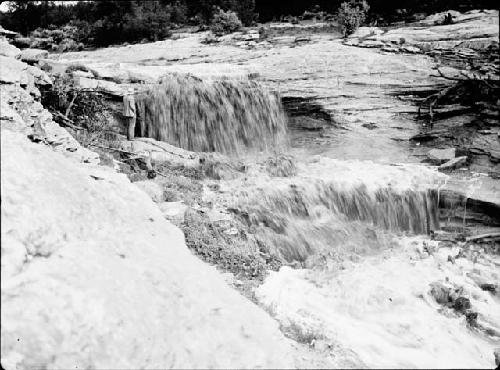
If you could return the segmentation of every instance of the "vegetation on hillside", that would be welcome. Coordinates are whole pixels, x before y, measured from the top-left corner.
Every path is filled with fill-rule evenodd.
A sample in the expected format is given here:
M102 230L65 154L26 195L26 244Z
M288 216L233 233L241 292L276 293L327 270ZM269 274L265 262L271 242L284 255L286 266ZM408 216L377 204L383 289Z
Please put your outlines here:
M218 36L231 33L240 30L243 25L241 21L235 12L229 10L225 12L220 8L214 15L210 27L210 29L214 34Z
M397 6L389 2L381 0L370 0L370 14L353 12L353 9L364 9L363 1L323 0L315 0L313 4L308 0L296 0L285 2L278 0L131 0L81 1L62 5L61 2L49 1L6 1L9 10L5 13L0 13L0 23L4 28L18 32L26 36L37 30L31 37L38 39L40 34L57 33L43 38L49 46L44 48L62 51L81 48L81 45L90 46L105 46L126 42L154 41L168 37L173 29L183 25L208 26L216 19L234 18L231 14L235 14L243 26L250 26L258 20L262 22L278 19L308 20L312 19L332 21L336 18L332 15L336 13L343 28L347 34L366 18L367 23L385 23L392 21L411 19L416 13L430 13L452 9L464 11L473 8L496 8L496 3L492 0L445 0L441 1L429 0L401 0ZM239 21L217 22L215 24L237 25ZM220 32L238 27L222 27ZM23 46L31 46L30 41L25 39ZM61 36L65 41L49 40ZM66 27L76 27L76 32Z
M359 27L366 19L369 8L368 3L364 0L349 0L351 1L342 3L338 11L337 16L337 20L340 26L343 36L346 37L350 35L356 31Z
M100 93L92 90L87 90L75 87L73 79L70 74L54 75L53 83L49 88L42 91L42 105L52 113L56 122L72 130L75 137L82 145L86 147L98 144L106 140L107 134L112 132L108 115L108 110Z

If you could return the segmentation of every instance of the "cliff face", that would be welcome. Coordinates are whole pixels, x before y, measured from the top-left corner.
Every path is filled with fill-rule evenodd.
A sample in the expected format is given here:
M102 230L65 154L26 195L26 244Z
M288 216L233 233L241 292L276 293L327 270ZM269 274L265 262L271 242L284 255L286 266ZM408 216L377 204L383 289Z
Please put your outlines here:
M9 76L1 81L1 214L2 292L1 363L4 368L189 368L294 367L290 342L282 336L276 323L265 312L230 288L214 268L203 263L188 251L181 231L165 220L153 201L121 174L95 164L96 156L78 145L67 132L55 124L48 113L35 99L37 95L32 68L15 59L15 55L2 55L2 69L10 68Z

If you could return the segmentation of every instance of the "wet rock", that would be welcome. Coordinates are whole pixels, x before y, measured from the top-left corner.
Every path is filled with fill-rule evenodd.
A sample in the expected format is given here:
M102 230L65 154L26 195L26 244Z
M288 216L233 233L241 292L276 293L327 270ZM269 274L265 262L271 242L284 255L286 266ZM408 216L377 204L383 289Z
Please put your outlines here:
M164 198L164 192L161 186L157 183L153 181L144 180L146 181L140 181L133 183L137 186L147 194L154 202L159 203L163 202Z
M439 171L448 171L462 167L467 161L467 156L460 156L462 157L457 157L450 160L440 165L438 168Z
M39 49L25 49L21 51L20 59L23 61L27 63L32 64L36 63L41 60L44 59L48 58L49 53L45 50Z
M370 130L372 130L378 128L378 126L374 123L364 123L363 125L362 123L362 127L364 127Z
M465 313L466 311L467 310L471 308L471 304L469 299L464 297L458 297L453 303L453 307L457 312L466 314Z
M450 301L450 288L445 286L443 283L437 282L433 282L431 286L430 294L433 296L437 303L444 305L447 305Z
M473 327L477 327L477 325L478 313L474 311L470 311L470 310L465 313L466 319L466 321L468 325Z
M498 287L496 284L488 283L482 283L484 284L480 284L480 288L484 291L486 291L491 292L495 294L497 291Z
M427 156L431 163L435 164L440 165L454 158L455 158L455 152L456 152L455 148L448 148L444 149L433 149L428 152Z

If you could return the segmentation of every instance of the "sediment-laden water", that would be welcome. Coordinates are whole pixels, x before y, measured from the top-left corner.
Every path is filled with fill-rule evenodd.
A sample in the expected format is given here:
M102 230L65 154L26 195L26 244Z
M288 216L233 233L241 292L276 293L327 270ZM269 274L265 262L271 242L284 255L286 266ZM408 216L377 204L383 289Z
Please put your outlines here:
M493 367L493 349L500 339L500 303L494 295L479 288L476 275L498 284L500 276L491 272L500 265L499 256L484 254L474 260L452 257L461 253L458 246L451 244L441 248L425 235L440 229L439 215L440 191L447 180L446 176L429 167L411 164L381 164L366 160L341 160L319 155L302 157L294 150L293 166L284 171L267 172L255 163L251 163L245 175L220 182L220 190L209 200L224 205L246 224L257 241L285 261L302 269L283 268L271 274L256 292L257 299L286 327L292 327L328 344L333 356L342 356L369 367ZM142 106L141 134L192 150L240 154L253 151L286 152L286 118L277 96L253 82L203 81L193 77L170 76L137 99ZM490 328L489 334L470 325L466 316L436 302L430 287L438 281L460 289L461 297L467 297L482 326Z
M174 74L163 78L161 82L137 97L139 136L150 137L193 151L230 153L230 154L246 152L254 150L278 150L284 147L286 140L286 118L279 97L254 81L236 81L222 80L206 81L193 76Z

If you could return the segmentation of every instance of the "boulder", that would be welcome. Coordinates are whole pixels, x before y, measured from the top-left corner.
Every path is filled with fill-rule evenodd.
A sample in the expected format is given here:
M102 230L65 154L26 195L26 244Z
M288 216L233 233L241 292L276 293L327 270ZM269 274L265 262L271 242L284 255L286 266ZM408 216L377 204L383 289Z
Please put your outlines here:
M5 40L0 40L0 55L8 57L15 58L19 57L21 54L21 50L16 47Z
M147 180L143 180L145 181L140 181L133 183L137 186L147 194L154 202L159 203L163 202L164 198L164 191L162 187L157 183L153 181Z
M456 152L455 148L447 148L445 149L433 149L429 151L427 155L430 161L434 164L439 165L448 161L454 158L455 158L455 152Z
M163 214L166 219L175 223L180 223L184 221L184 217L186 212L189 207L179 200L175 202L163 202L158 205Z
M460 156L462 157L457 157L450 160L439 166L438 169L440 171L449 171L460 167L464 165L467 161L467 156Z
M494 350L495 365L498 367L500 366L500 347L499 347Z
M471 308L471 304L469 299L465 297L458 297L453 303L453 307L457 312L461 313L465 313L466 311L467 310Z
M23 49L21 53L20 59L25 62L31 64L36 63L41 60L47 58L49 54L48 51L40 49Z

